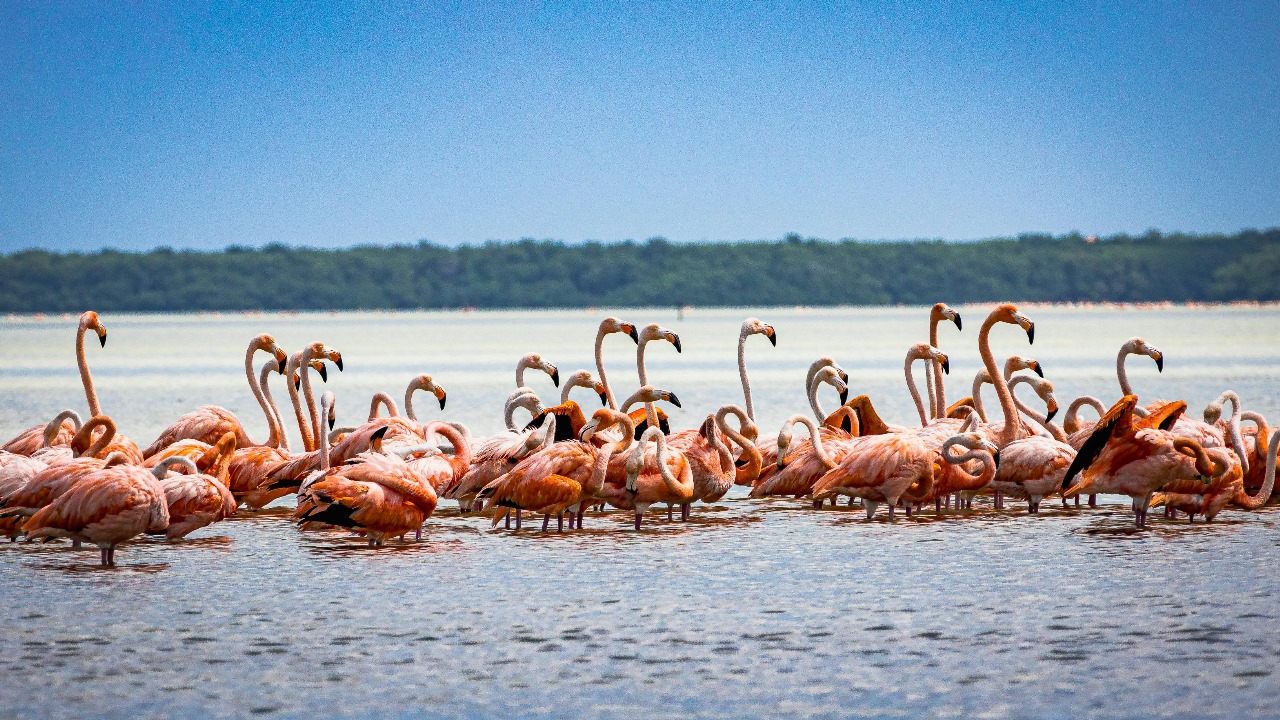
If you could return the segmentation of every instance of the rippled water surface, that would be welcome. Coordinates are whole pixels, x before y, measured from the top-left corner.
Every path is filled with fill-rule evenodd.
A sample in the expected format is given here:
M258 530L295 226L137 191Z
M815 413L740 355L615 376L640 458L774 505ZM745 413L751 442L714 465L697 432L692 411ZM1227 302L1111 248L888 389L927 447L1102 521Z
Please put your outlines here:
M1127 501L1108 497L1096 511L1066 511L1048 500L1040 517L1028 517L1023 506L868 522L848 508L813 511L792 500L753 501L739 488L719 504L696 508L690 523L669 523L657 511L638 534L623 513L592 514L580 533L502 532L444 502L420 541L373 550L343 533L298 531L289 520L290 497L258 515L246 513L175 543L144 540L121 547L116 569L98 569L96 549L0 544L0 591L7 613L0 639L0 715L65 717L276 714L578 717L705 716L1263 717L1280 715L1280 651L1277 511L1226 511L1210 526L1154 517L1148 530L1134 531ZM289 351L319 339L343 350L346 371L331 378L342 424L361 420L372 391L399 393L411 375L426 371L449 390L447 418L467 423L477 435L496 431L517 356L537 350L567 371L589 367L597 312L206 316L103 316L110 342L88 350L104 409L145 447L171 419L212 401L236 411L258 438L266 428L243 380L243 347L255 332L272 332ZM752 313L778 327L778 348L752 337L747 353L763 435L806 406L800 386L809 360L830 353L849 370L854 392L868 392L891 423L912 419L900 369L907 345L926 338L926 312L906 309L694 311L681 321L665 310L618 311L628 321L664 323L681 334L685 353L654 343L649 354L651 381L681 396L672 424L690 428L723 401L741 402L734 355L738 323ZM1034 347L1015 327L993 333L994 353L1040 359L1062 402L1084 392L1115 399L1114 352L1127 337L1141 334L1167 354L1163 375L1145 358L1133 358L1130 374L1142 398L1187 399L1196 413L1223 388L1238 390L1249 408L1274 416L1280 408L1280 315L1269 309L1023 309L1038 322ZM64 407L85 408L72 353L72 319L0 319L0 436L9 437ZM966 330L943 329L941 346L952 358L951 398L968 394L983 308L963 308ZM606 365L622 396L634 385L634 344L614 335L606 342ZM556 394L546 377L530 374L529 381L546 399Z

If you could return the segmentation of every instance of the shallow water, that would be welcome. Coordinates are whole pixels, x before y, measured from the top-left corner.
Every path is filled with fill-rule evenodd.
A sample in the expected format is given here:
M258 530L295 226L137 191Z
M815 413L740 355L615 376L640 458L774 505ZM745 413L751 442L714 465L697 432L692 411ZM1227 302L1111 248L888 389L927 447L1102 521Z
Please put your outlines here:
M0 544L0 588L8 614L0 641L0 714L164 716L182 713L582 717L794 715L798 716L1183 717L1275 716L1279 711L1276 511L1226 511L1211 526L1153 517L1150 530L1135 531L1126 502L1116 499L1096 511L1064 511L1050 500L1039 518L1011 508L869 522L845 507L815 512L792 500L751 501L738 488L727 499L673 524L656 512L637 535L624 513L591 514L582 533L490 532L481 518L460 518L450 501L429 521L423 542L369 549L343 533L298 532L283 506L207 528L181 544L145 540L120 548L117 569L96 569L97 552L51 545ZM567 372L589 366L597 312L369 314L235 317L104 316L110 340L88 350L104 409L145 446L171 419L199 404L215 401L240 413L257 438L266 435L240 371L244 345L255 332L270 331L290 350L317 338L343 350L347 371L331 378L342 424L359 420L374 389L398 393L410 375L427 371L450 391L445 417L467 423L478 435L496 431L515 358L538 350ZM905 347L926 335L923 310L883 309L693 311L679 322L669 310L617 312L633 322L661 321L681 333L685 353L654 343L649 354L651 380L678 393L686 409L671 411L675 427L690 427L722 401L740 401L733 349L740 319L753 313L778 327L779 346L753 337L747 354L763 435L806 406L800 388L809 359L830 353L850 371L853 392L868 392L891 423L911 421L900 370ZM994 353L1037 357L1064 404L1082 391L1115 399L1114 353L1124 339L1140 333L1167 354L1163 375L1146 358L1132 358L1130 376L1144 398L1186 398L1196 413L1223 388L1236 389L1248 408L1275 415L1280 316L1273 310L1213 309L1124 310L1024 308L1038 323L1034 347L1013 327L993 333ZM71 351L72 320L0 320L0 436L9 437L65 406L84 408ZM965 332L943 329L942 348L953 356L949 396L963 396L978 362L974 344L983 309L963 307ZM634 345L615 335L606 342L606 365L619 390L634 383ZM555 392L546 378L531 373L528 382L547 398Z

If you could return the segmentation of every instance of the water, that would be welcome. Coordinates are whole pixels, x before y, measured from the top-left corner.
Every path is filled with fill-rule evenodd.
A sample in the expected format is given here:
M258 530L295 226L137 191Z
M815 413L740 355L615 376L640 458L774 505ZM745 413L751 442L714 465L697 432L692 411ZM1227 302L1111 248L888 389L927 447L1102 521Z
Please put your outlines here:
M8 611L0 641L0 714L68 717L275 714L580 717L793 715L800 716L1274 717L1280 710L1276 510L1224 512L1212 526L1153 517L1150 530L1136 531L1124 500L1081 514L1046 503L1040 518L1012 509L869 523L845 508L814 512L791 500L752 501L738 488L724 502L696 508L689 524L654 519L637 535L625 513L592 514L581 534L490 532L480 518L460 518L450 501L429 522L424 541L371 550L344 534L298 531L287 518L290 499L257 515L242 514L175 544L146 540L121 547L116 569L95 568L97 552L58 545L0 544L0 594ZM257 438L266 433L241 373L243 346L256 332L272 332L287 350L318 338L343 351L347 371L331 378L342 424L360 420L375 389L398 395L411 375L426 371L450 391L446 416L482 434L495 431L517 356L538 350L567 372L591 366L591 343L601 312L203 316L104 316L110 342L88 349L103 406L144 446L171 420L200 403L217 402L239 413ZM684 354L656 342L649 353L650 380L679 394L686 409L671 411L675 427L691 427L722 401L741 401L733 355L738 323L751 313L777 326L779 346L751 337L748 358L763 434L806 405L800 386L809 360L830 353L850 371L853 392L868 392L891 423L912 420L900 370L906 346L926 337L923 309L692 311L680 322L670 310L617 311L629 321L666 323L682 335ZM1141 334L1166 353L1163 375L1145 357L1131 359L1130 376L1143 398L1187 398L1195 414L1223 388L1237 389L1248 407L1275 416L1280 316L1270 309L1025 309L1038 325L1033 348L1015 327L993 333L994 352L1039 358L1064 404L1082 391L1115 399L1114 353L1125 338ZM71 351L73 320L0 320L0 436L8 437L65 407L84 408ZM941 345L953 357L949 396L963 396L978 362L974 343L983 308L962 308L966 330L943 329ZM606 366L620 391L634 383L634 345L619 335L606 341ZM547 378L531 372L528 382L547 398L555 394Z

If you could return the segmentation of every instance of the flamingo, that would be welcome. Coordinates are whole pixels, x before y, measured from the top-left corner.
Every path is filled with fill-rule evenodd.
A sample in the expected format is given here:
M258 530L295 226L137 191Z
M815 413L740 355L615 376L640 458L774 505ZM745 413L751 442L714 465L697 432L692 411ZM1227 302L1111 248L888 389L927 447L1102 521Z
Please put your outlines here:
M943 303L937 303L931 308L929 326L929 344L935 348L940 348L938 338L938 325L944 321L954 322L958 332L962 330L962 322L960 314ZM935 419L944 417L945 409L945 390L942 376L943 370L942 364L935 360L931 362L933 381L930 393L935 402L930 408L931 417Z
M603 363L603 343L606 336L610 334L619 333L627 335L638 345L639 339L635 325L611 316L602 320L598 328L594 346L594 354L597 372L600 382L604 386L607 399L607 406L611 409L617 409L618 405L611 387L608 382Z
M778 454L774 472L762 475L753 486L750 496L756 498L778 495L792 495L798 498L809 494L817 480L835 467L857 447L860 440L856 426L856 416L851 409L843 407L837 412L843 414L849 419L851 431L847 433L824 425L818 426L806 416L794 415L784 423L777 437ZM791 451L792 429L798 422L809 430L810 440Z
M822 384L828 384L837 390L842 404L848 400L848 373L828 356L822 356L811 364L806 374L805 391L816 420L821 421L825 419L828 414L822 408L818 398L818 392Z
M1254 495L1249 495L1245 487L1244 472L1238 457L1223 448L1206 449L1206 453L1211 459L1216 469L1207 486L1196 481L1179 481L1166 484L1152 499L1151 506L1166 505L1172 514L1176 509L1188 512L1189 518L1193 523L1196 513L1202 514L1206 521L1212 521L1221 510L1230 504L1234 504L1245 510L1255 510L1263 506L1270 498L1274 488L1277 453L1280 448L1280 430L1271 436L1262 465L1264 477L1259 491Z
M557 388L561 385L557 367L534 352L522 357L518 362L516 368L516 383L517 389L528 387L525 382L525 371L529 369L536 369L546 373Z
M13 539L22 532L20 518L27 518L60 496L82 479L105 465L105 457L112 455L132 460L127 454L107 451L114 442L115 424L108 416L95 416L83 425L72 441L71 447L74 457L67 457L62 453L52 456L37 454L42 461L47 461L45 467L37 470L22 486L12 489L3 500L3 509L0 513L0 529ZM104 431L89 444L95 429L102 427Z
M261 444L251 440L241 421L233 412L217 405L205 405L184 415L159 434L156 440L143 452L144 457L155 455L163 449L181 440L192 439L211 444L227 432L235 433L237 446L244 447ZM272 415L254 372L253 361L255 354L260 351L270 352L276 358L280 374L285 373L288 357L270 334L260 334L252 339L245 353L244 366L250 390L268 421L268 426L272 425Z
M964 432L948 438L943 444L940 453L945 464L934 485L946 485L941 494L958 491L969 492L984 487L992 483L1004 461L1003 454L982 432ZM973 475L964 469L965 464L975 460L979 461L983 468L979 474ZM966 452L959 455L952 455L950 451L957 445L966 448ZM1000 461L995 460L998 452L1001 457ZM935 498L935 509L939 509ZM973 415L973 420L977 421L977 416Z
M570 528L581 527L581 518L586 505L602 492L610 458L629 447L633 441L634 427L631 418L624 413L608 408L601 408L593 413L591 420L584 426L581 440L553 443L519 461L509 472L496 479L481 492L482 497L492 497L491 505L499 509L493 515L491 527L496 527L500 520L508 520L511 508L517 511L517 529L519 529L519 513L525 510L544 515L543 528L546 532L550 516L556 515L559 530L563 531L563 513L570 513ZM596 433L619 424L623 432L613 434L616 438L598 447L592 442Z
M471 466L455 486L440 497L457 500L463 512L471 512L474 506L476 495L488 484L509 470L529 453L543 446L543 438L540 434L540 429L518 430L514 423L514 410L524 408L536 417L543 409L535 393L527 388L523 391L518 391L508 398L503 411L508 432L480 440L475 444ZM555 432L555 425L546 425L545 429Z
M214 445L220 449L219 459L205 472L201 472L188 457L187 473L161 478L160 484L164 492L170 520L165 536L170 540L183 538L196 530L222 520L234 514L238 504L227 484L229 462L235 450L236 437L234 432L228 432Z
M861 498L868 519L872 518L880 503L887 503L889 507L889 520L894 520L894 507L900 499L906 499L909 513L910 505L929 492L932 487L934 463L938 451L923 438L911 433L890 433L861 437L854 452L850 452L841 462L821 476L814 485L810 494L816 508L828 498L840 495ZM914 487L916 492L908 493Z
M46 469L52 464L59 464L75 457L74 451L70 445L51 446L51 442L57 437L63 428L63 420L71 420L78 433L81 428L81 424L78 414L67 409L58 415L46 425L43 439L44 447L29 456L0 450L0 507L4 506L10 496L24 488L37 474ZM11 539L16 539L19 516L0 517L0 534L9 535Z
M1123 343L1116 356L1116 374L1122 397L1128 395L1136 395L1127 376L1126 362L1129 355L1144 355L1153 359L1159 372L1163 372L1163 353L1156 347L1146 342L1143 338L1135 336ZM1078 410L1086 405L1092 408L1101 416L1107 411L1102 401L1092 396L1083 396L1070 403L1063 421L1063 429L1071 438L1070 443L1078 449L1088 436L1094 424L1090 423L1080 423L1078 419ZM1146 415L1148 411L1144 408L1136 408L1135 413L1140 417Z
M643 516L654 503L665 503L670 507L688 503L693 496L694 486L690 464L682 452L667 449L666 437L659 428L651 427L642 434L626 461L626 483L622 488L606 485L603 492L607 501L616 508L634 510L635 517L634 530L640 530ZM651 442L655 443L656 449L651 461L646 455L647 445Z
M709 503L719 501L737 481L739 477L752 478L759 475L763 462L761 452L743 433L733 429L726 421L728 414L736 414L742 427L746 427L751 423L744 410L734 405L726 405L709 415L697 429L674 433L667 438L669 446L684 453L690 464L694 485L694 492L690 501L681 505L682 520L688 520L691 502L699 501ZM736 464L733 453L722 437L728 438L740 448L744 460L741 466Z
M579 404L569 398L570 392L574 387L592 388L601 399L602 405L607 404L607 397L603 385L595 381L587 370L579 370L572 374L563 386L561 393L561 401L559 405L541 409L525 428L530 430L541 426L547 416L556 416L559 420L556 429L555 442L576 439L586 422L586 418Z
M99 338L101 347L105 347L107 332L95 311L85 311L79 318L76 339L76 352L77 364L91 417L102 414L85 353L84 340L86 333L90 330L94 331ZM5 444L1 449L15 454L30 455L44 446L43 439L46 426L42 424L27 429ZM55 446L69 445L77 430L66 426L66 421L49 445Z
M191 463L188 458L179 457L169 458L152 470L128 463L127 456L113 452L103 466L90 473L60 496L31 516L22 527L31 540L47 537L65 537L97 545L101 551L101 564L108 567L115 564L115 548L121 543L143 533L162 533L166 531L170 520L164 491L159 481L171 465Z
M1198 480L1214 476L1215 469L1204 449L1197 442L1176 436L1169 430L1186 406L1182 401L1171 403L1143 418L1136 417L1137 397L1127 394L1099 420L1088 440L1083 443L1062 481L1065 498L1082 493L1108 493L1128 495L1132 498L1137 528L1145 527L1147 513L1153 493L1174 480Z
M840 420L851 417L856 424L856 412L843 413L839 411L829 414L823 409L818 399L818 394L822 384L829 384L839 392L843 403L847 398L847 383L841 377L842 370L833 365L817 365L830 358L820 358L811 368L806 388L811 408L819 422L824 424L831 420ZM738 484L751 484L772 474L778 456L777 435L755 445L762 456L762 472L746 483L739 480ZM754 437L745 431L748 426L744 421L744 432L749 438ZM847 434L852 428L843 428ZM754 432L755 427L753 423L750 427Z
M1052 385L1046 381L1021 375L1010 383L1011 389L1021 383L1031 384L1048 406L1047 415L1041 415L1023 404L1013 395L1020 411L1043 428L1050 436L1032 435L1013 441L1000 450L1000 464L991 485L1001 496L1009 495L1028 499L1028 511L1033 514L1038 513L1042 498L1060 490L1062 481L1077 453L1066 441L1066 433L1049 421L1058 409L1052 394Z
M432 485L398 455L383 453L380 437L387 431L384 426L372 436L372 448L342 465L331 466L327 434L321 436L320 469L306 480L299 489L299 504L294 516L299 524L320 523L353 529L366 535L370 546L381 546L388 537L402 536L412 531L418 531L437 506L437 496ZM326 422L332 422L334 399L332 392L325 392L321 400L322 414Z
M1203 414L1205 422L1216 425L1225 432L1231 433L1231 423L1238 425L1235 431L1239 435L1240 447L1237 452L1242 452L1243 480L1245 487L1253 489L1261 487L1265 473L1266 457L1266 439L1270 433L1268 422L1259 412L1242 411L1238 395L1230 390L1224 392L1206 407ZM1231 402L1233 406L1232 416L1226 420L1221 418L1223 407L1226 402ZM1240 422L1253 422L1254 428L1238 428Z
M947 416L951 416L952 409L959 405L967 404L974 408L982 422L989 422L982 399L982 386L991 383L990 376L984 368L976 372L972 385L970 398L966 398L947 408ZM1036 360L1014 355L1005 360L1003 372L1004 380L1008 383L1013 377L1015 373L1021 370L1033 370L1039 377L1044 378L1043 366Z

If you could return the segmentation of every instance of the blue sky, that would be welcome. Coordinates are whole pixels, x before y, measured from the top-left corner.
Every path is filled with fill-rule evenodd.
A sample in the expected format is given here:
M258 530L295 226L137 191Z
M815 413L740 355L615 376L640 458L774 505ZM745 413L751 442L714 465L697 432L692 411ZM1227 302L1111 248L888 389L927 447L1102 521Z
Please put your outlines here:
M429 240L447 244L526 237L610 241L661 235L676 241L774 239L790 231L825 238L975 238L1024 232L1223 231L1280 225L1280 6L1275 3L840 3L466 3L432 5L270 4L0 4L0 249L258 245L270 242L325 246Z

